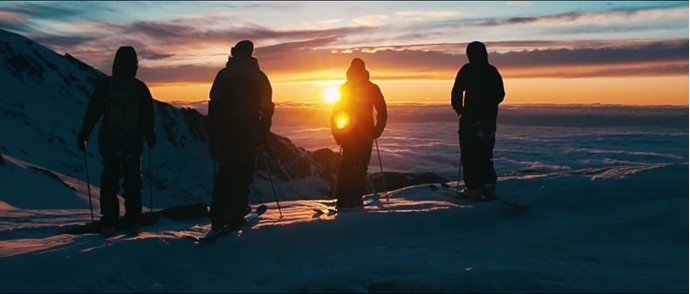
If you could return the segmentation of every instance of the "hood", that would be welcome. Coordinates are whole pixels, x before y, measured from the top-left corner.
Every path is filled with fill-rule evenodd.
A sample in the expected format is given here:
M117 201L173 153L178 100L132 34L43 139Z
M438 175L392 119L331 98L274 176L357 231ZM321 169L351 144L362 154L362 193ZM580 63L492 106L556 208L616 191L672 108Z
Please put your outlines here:
M364 62L360 58L356 58L352 60L351 64L346 73L347 78L348 82L359 82L368 81L370 78L369 72L366 70Z
M488 63L488 56L486 48L484 44L477 41L475 41L468 44L466 51L466 55L470 63L479 63L483 64Z
M112 68L112 76L121 77L128 77L135 78L138 67L138 62L137 55L134 48L130 46L123 46L118 49L115 56Z
M230 77L253 77L257 75L261 72L258 61L255 57L240 55L229 57L228 63L227 61L226 65L227 73Z

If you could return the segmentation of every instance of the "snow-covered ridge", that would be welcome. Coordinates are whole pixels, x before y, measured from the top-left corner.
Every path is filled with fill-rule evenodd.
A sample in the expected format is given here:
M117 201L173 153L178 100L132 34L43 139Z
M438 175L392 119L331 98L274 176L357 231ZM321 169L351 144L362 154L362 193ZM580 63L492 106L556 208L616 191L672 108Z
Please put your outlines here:
M3 122L0 126L0 152L49 170L85 181L84 161L83 154L76 149L75 140L94 82L106 75L67 54L63 56L24 37L0 29L0 116ZM152 151L153 186L158 205L209 200L212 180L212 162L208 153L205 116L192 109L179 108L157 101L155 106L158 144ZM286 138L273 135L269 141L271 156L268 161L275 178L278 191L288 198L318 198L328 194L333 170L327 166L334 156L322 156L321 161L314 160L309 152L294 145ZM97 150L97 126L90 138L88 146L88 160L91 183L96 185L93 189L97 196L100 171L102 167ZM251 200L259 203L273 198L267 180L264 162L258 166L259 171ZM146 184L148 177L148 157L145 151L142 163Z

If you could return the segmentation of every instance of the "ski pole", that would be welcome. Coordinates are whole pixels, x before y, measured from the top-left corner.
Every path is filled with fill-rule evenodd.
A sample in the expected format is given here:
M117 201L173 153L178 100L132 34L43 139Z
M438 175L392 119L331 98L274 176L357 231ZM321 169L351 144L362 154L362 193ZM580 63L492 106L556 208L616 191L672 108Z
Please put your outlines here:
M90 182L88 169L87 152L87 143L88 142L84 141L84 148L83 152L84 156L84 161L86 177L87 185L88 196L90 212L91 220L93 223L94 219L92 203L90 186Z
M375 143L378 157L379 165L380 165L381 175L384 191L386 197L386 201L389 202L389 195L385 179L384 171L382 165L381 157L378 144L377 139L375 139Z
M267 149L268 149L265 145L264 150L264 152L263 157L266 170L268 174L270 183L275 200L279 211L280 217L282 218L283 216L281 208L277 194L274 185L272 178L272 176L269 165L268 166L267 153Z
M152 166L151 148L149 145L148 152L148 164L149 182L149 186L150 206L150 212L153 212L153 191L152 187L153 183Z

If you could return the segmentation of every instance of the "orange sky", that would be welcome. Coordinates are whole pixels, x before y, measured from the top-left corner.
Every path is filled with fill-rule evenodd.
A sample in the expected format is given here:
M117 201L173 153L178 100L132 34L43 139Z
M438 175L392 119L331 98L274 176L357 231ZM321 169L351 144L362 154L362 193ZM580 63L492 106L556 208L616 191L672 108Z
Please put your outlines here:
M506 93L506 104L538 103L571 104L672 105L688 105L688 60L678 56L678 51L687 50L687 40L679 41L669 41L675 50L669 53L659 46L654 47L622 49L616 52L612 50L596 51L589 49L541 51L525 51L514 53L492 53L490 60L499 70L503 76ZM466 60L465 55L438 54L414 51L364 53L344 54L311 50L306 61L306 56L276 59L257 57L273 85L275 102L291 102L304 103L323 102L325 88L338 88L344 81L350 58L359 57L365 60L373 82L379 85L389 103L448 103L450 92L456 72ZM149 85L155 97L165 101L196 101L207 100L212 78L218 69L212 64L205 68L199 68L194 81L187 82L163 81L150 81ZM636 59L638 55L649 56L647 60ZM621 63L615 60L622 56L627 56ZM668 54L673 54L673 58L665 58Z
M356 57L364 60L374 82L379 84L389 102L447 103L452 82L459 68L467 61L465 50L470 41L483 41L489 52L489 62L498 68L506 84L506 103L574 103L688 105L688 1L506 1L377 1L335 1L271 2L213 1L199 5L195 2L69 2L9 1L0 3L0 27L26 36L62 54L67 53L110 75L115 49L124 45L135 46L139 59L138 78L148 84L156 98L165 101L207 101L210 85L215 75L227 62L231 47L241 40L252 40L255 45L254 55L272 82L275 102L321 102L325 87L341 84L351 60Z
M587 103L642 105L688 105L688 76L663 76L657 77L633 76L629 77L556 78L505 78L506 104L535 103L557 103L572 104ZM389 103L448 103L453 80L377 80L372 80L379 85ZM273 82L275 102L322 102L324 90L328 87L338 86L343 82L336 80L329 81L285 82ZM165 101L197 101L207 99L210 83L151 85L151 91L156 98Z

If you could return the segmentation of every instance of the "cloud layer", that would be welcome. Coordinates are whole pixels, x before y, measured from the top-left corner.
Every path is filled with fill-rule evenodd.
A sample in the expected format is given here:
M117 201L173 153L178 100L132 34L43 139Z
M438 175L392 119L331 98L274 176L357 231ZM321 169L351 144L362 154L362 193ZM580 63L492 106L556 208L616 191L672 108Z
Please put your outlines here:
M688 70L687 5L663 3L655 6L552 12L519 13L494 17L480 16L476 12L454 9L408 9L404 7L389 12L363 13L351 18L326 16L318 21L292 22L282 26L259 25L252 21L239 21L242 9L267 9L295 12L299 7L274 3L251 5L238 4L236 9L177 15L169 19L138 19L122 22L97 19L94 6L107 7L98 3L54 5L42 3L6 4L0 12L0 27L21 32L56 50L69 53L108 73L115 50L121 45L133 45L139 53L141 66L140 76L153 84L164 84L208 82L225 62L231 46L241 39L251 39L257 44L256 54L264 69L283 82L325 79L341 76L352 57L362 57L373 70L372 75L380 79L451 79L466 59L464 55L465 42L448 42L449 38L471 40L486 33L491 62L499 68L505 77L585 77L686 75ZM622 37L590 38L600 32L621 32ZM649 33L666 29L667 34L649 38ZM522 33L523 29L527 33L540 32L542 37L537 39ZM530 6L521 2L517 6L510 4L511 9ZM118 13L113 7L103 13ZM45 23L53 21L55 25L46 28ZM641 36L631 38L630 31Z

